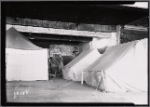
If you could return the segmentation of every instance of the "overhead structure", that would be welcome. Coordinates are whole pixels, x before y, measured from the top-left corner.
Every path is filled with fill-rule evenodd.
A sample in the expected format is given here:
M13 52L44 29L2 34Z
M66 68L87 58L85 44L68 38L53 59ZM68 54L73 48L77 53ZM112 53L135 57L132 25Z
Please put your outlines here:
M126 92L130 91L134 92L141 91L149 91L147 90L148 88L148 58L147 49L148 41L146 37L145 39L139 40L134 41L122 44L108 48L104 54L96 61L90 66L85 70L84 75L85 80L88 85L95 87L103 91L118 92Z
M13 28L11 28L7 30L6 35L6 80L10 81L17 80L22 80L26 81L35 80L48 80L48 53L47 49L43 49L37 46L32 43L15 29Z
M63 71L63 75L64 79L69 80L78 81L82 81L82 74L85 69L93 63L100 57L101 57L101 55L98 51L97 49L87 49L89 50L85 50L78 55L78 56L65 66L64 65Z
M105 31L105 33L99 32L83 31L73 30L59 29L49 28L37 27L27 26L15 25L11 25L7 24L6 27L6 29L8 29L12 27L13 27L19 31L22 32L30 33L45 34L51 34L62 35L71 36L75 36L79 37L77 36L86 37L90 37L103 38L110 37L111 35L110 33L106 33Z

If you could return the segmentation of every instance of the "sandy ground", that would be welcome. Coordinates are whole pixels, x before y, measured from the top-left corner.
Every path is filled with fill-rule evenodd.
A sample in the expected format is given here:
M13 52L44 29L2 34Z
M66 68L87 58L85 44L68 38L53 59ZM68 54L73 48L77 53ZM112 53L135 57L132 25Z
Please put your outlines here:
M83 85L80 84L80 82L76 82L68 81L61 79L56 79L52 81L15 81L7 82L7 88L6 86L7 92L7 101L10 102L33 102L31 103L40 102L47 102L45 103L54 102L96 102L100 103L105 102L103 103L111 102L115 102L126 103L130 102L135 104L138 105L138 104L143 105L148 103L147 93L142 92L138 93L129 92L127 93L103 93L99 91L96 91L96 89L85 84Z

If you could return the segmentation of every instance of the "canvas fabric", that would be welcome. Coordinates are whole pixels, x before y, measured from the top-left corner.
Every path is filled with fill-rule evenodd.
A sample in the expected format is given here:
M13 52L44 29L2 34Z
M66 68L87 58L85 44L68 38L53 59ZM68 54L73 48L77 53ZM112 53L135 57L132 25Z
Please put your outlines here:
M48 80L48 51L47 49L43 49L33 44L26 38L21 34L14 29L15 28L10 28L6 33L6 53L5 51L6 57L5 63L6 65L6 80L9 81L16 81L21 80L25 81L42 80Z
M64 79L69 80L77 81L81 81L82 79L82 72L84 72L87 67L91 65L91 64L95 62L95 60L97 60L100 56L101 58L101 55L98 51L97 49L88 49L90 50L86 50L82 52L78 56L65 66L63 68L63 75Z
M28 50L36 50L41 49L41 48L35 45L20 33L14 28L13 27L9 29L8 29L6 33L6 47L11 48L17 49Z
M48 80L48 53L47 55L48 51L46 49L38 50L24 50L16 49L6 48L6 77L7 81L16 81L20 80L25 81L42 80Z
M85 70L87 70L84 75L85 80L88 85L99 88L99 89L104 91L119 92L126 92L131 91L135 92L140 91L147 91L148 82L147 77L148 73L147 66L148 59L147 61L147 39L142 39L144 40L139 40L123 44L116 46L111 47L107 49L105 53L94 63Z

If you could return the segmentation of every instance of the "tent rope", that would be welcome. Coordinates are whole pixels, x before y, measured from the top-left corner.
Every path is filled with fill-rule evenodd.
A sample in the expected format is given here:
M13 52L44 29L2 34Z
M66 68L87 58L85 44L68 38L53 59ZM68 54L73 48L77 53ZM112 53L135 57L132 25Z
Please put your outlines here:
M113 81L119 88L124 89L118 85L120 84L117 84L117 83L112 77L107 74L112 81Z

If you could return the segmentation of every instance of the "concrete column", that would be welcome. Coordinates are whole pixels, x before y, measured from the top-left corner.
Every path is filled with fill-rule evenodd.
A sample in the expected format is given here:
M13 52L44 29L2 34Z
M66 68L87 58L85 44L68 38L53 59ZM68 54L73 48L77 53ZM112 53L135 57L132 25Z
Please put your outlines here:
M116 27L117 39L117 44L120 44L120 40L121 32L121 25L117 25Z
M117 45L118 44L117 33L116 32L112 32L111 34L111 38L110 36L108 43L108 47Z

